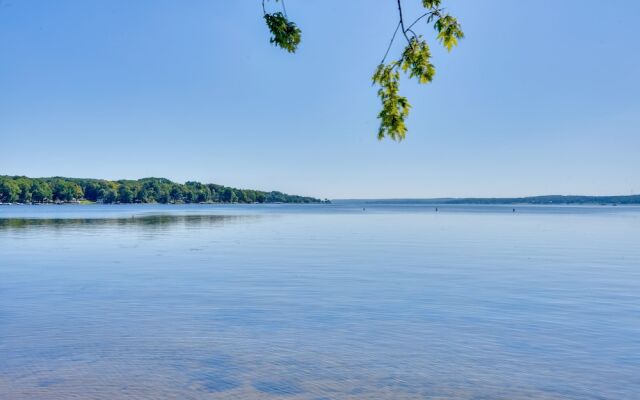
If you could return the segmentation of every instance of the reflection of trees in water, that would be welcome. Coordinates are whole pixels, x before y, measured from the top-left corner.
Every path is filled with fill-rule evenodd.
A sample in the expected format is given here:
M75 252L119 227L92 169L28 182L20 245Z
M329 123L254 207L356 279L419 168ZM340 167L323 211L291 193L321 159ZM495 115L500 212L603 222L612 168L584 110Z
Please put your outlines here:
M147 216L133 216L125 218L53 218L49 219L37 218L16 218L4 219L0 218L0 230L11 229L47 228L52 229L104 227L106 228L133 227L152 230L163 229L176 226L201 227L207 227L220 226L230 223L249 222L258 218L260 216L216 215L149 215Z

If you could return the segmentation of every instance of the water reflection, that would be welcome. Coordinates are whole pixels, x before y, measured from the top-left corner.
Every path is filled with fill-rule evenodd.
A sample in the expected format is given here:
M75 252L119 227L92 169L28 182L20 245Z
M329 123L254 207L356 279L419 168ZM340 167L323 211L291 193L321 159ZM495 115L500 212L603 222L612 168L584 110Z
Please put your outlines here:
M72 228L87 228L91 229L104 227L125 228L130 226L143 229L164 228L171 226L179 225L193 227L213 227L235 222L248 222L256 220L259 216L251 215L165 215L151 215L133 216L125 218L0 218L0 230L14 230L34 228L38 229L49 228L59 229Z

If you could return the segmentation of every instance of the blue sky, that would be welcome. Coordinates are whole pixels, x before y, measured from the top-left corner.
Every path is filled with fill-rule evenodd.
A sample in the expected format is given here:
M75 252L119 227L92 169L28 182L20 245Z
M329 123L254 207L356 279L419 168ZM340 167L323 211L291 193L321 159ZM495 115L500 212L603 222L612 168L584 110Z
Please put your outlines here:
M504 196L546 194L640 194L640 31L636 28L640 2L615 0L610 2L575 0L553 1L445 1L449 11L460 18L467 37L449 55L436 45L431 27L420 28L432 45L437 74L430 86L403 80L402 91L413 103L407 139L401 143L376 139L379 103L369 77L382 56L398 19L394 0L286 0L288 14L303 29L303 42L294 56L270 45L259 1L162 0L134 1L72 1L0 0L0 174L39 176L57 175L114 179L160 176L178 181L195 180L248 188L272 189L331 198L478 196ZM419 13L419 0L404 0L408 20Z

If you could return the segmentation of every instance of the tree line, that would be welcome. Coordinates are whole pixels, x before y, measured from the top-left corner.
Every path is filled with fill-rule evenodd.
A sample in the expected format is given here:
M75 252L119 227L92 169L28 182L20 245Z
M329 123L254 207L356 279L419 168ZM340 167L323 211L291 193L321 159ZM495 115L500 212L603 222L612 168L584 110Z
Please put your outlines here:
M114 181L94 179L55 177L47 178L30 178L22 176L0 176L0 203L59 203L85 201L111 204L116 203L246 203L318 203L323 201L316 198L285 194L277 191L268 192L255 190L240 189L214 184L207 184L191 181L184 184L176 183L164 178L145 178L137 180L122 180Z

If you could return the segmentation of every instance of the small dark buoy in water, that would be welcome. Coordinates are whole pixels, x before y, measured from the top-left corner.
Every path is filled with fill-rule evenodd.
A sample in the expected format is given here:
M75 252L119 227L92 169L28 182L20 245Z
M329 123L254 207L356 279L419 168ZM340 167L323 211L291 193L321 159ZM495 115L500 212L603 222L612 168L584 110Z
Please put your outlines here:
M514 209L513 207L512 212L515 212L515 208Z
M435 211L438 212L438 208L436 206Z
M365 208L363 206L363 211L365 211Z

